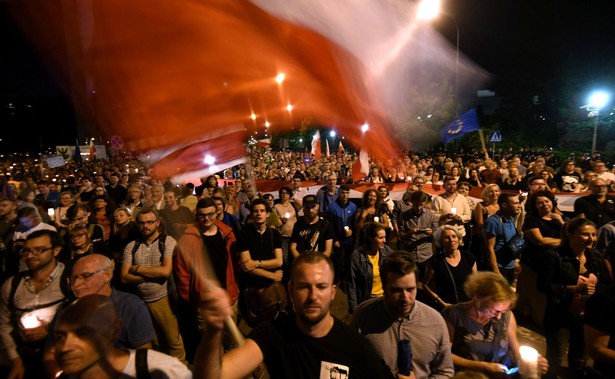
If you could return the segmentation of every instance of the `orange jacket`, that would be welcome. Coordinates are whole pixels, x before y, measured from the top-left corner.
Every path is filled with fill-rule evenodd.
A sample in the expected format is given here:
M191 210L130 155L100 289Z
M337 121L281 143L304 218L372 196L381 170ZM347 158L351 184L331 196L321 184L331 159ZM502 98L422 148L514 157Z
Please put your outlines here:
M178 248L174 266L174 271L178 295L184 300L195 304L199 304L201 291L205 291L204 279L211 270L205 268L204 258L206 254L201 234L196 225L189 225L179 240L177 247ZM237 268L238 260L236 249L236 238L231 228L218 220L215 224L221 232L226 242L227 265L226 278L212 278L220 281L225 280L226 284L226 289L230 299L231 305L237 301L239 294L239 290L235 273Z

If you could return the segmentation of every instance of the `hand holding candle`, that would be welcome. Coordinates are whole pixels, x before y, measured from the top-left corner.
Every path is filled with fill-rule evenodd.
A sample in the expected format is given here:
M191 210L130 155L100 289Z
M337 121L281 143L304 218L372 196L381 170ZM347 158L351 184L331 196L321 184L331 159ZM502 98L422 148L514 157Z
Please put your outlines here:
M524 379L536 379L540 378L540 374L538 368L538 361L539 355L536 349L528 346L521 346L519 349L520 357L519 368L519 372Z

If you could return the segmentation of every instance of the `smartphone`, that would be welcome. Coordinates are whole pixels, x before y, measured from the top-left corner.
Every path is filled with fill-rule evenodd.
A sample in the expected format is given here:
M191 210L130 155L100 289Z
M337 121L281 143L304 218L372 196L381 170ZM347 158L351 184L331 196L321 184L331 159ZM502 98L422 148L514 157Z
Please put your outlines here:
M512 367L514 368L510 368L506 370L505 369L505 373L508 375L516 374L519 370L519 368L517 367Z

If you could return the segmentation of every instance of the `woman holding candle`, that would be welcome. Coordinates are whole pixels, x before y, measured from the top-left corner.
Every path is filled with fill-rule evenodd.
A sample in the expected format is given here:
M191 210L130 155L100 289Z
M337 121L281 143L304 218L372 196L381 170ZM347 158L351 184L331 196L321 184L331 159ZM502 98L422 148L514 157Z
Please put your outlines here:
M511 310L516 300L516 294L504 277L495 273L485 271L473 273L469 276L464 286L465 294L470 300L446 308L443 312L443 316L447 324L452 345L453 361L456 371L467 370L475 370L480 371L492 378L505 378L507 370L518 366L520 362L519 345L516 320ZM539 356L537 362L540 371L544 373L548 370L547 360Z
M554 251L548 250L541 256L537 265L538 269L538 289L547 295L547 304L543 323L547 345L547 356L552 364L548 377L554 378L566 369L561 368L567 358L568 364L568 369L574 377L580 377L587 358L584 346L583 327L582 319L587 299L595 293L603 268L603 264L600 256L593 248L597 239L595 226L593 222L584 218L575 218L565 224L560 246Z
M375 223L386 230L390 227L390 221L388 215L388 209L386 204L382 203L382 199L379 195L377 191L373 189L369 189L364 194L362 201L362 206L357 211L357 215L355 223L355 229L359 234L358 238L354 242L359 245L365 242L364 234L366 229L371 223Z

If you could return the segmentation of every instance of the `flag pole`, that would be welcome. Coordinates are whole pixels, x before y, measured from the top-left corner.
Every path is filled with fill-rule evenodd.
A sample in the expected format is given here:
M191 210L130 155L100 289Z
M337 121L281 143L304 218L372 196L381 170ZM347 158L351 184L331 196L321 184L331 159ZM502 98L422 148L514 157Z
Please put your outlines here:
M483 130L481 129L478 130L479 133L481 145L483 150L485 154L486 159L489 159L489 156L484 137Z

